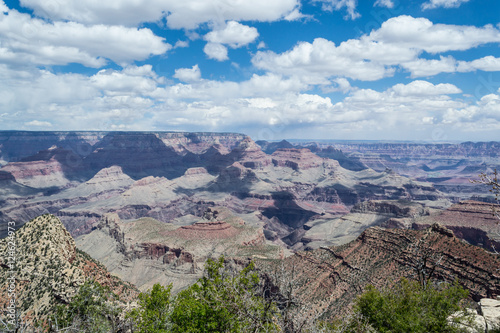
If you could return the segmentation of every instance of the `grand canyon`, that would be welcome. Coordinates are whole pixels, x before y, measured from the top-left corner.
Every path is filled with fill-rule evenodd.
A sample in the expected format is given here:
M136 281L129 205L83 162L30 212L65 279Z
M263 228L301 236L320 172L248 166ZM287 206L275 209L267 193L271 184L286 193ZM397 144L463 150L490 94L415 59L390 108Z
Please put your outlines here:
M0 133L0 230L4 238L10 221L19 230L23 261L32 277L42 272L30 263L30 255L41 256L44 243L65 269L64 278L57 283L56 299L66 299L87 276L93 276L130 298L159 284L171 284L175 294L193 284L202 276L206 260L223 255L242 265L253 260L264 276L279 264L294 268L300 297L310 313L319 313L325 318L343 314L368 284L384 287L392 285L402 276L410 277L417 256L412 246L417 244L444 257L435 273L436 278L448 281L458 279L475 301L500 295L499 258L494 254L500 247L498 221L491 211L497 204L488 186L477 182L479 173L492 173L500 164L498 142L452 144L361 142L254 141L246 135L233 133L133 132L38 132L4 131ZM35 287L41 281L25 279L21 298L26 318L40 318L50 306L50 297L36 294ZM43 244L29 244L30 233L47 235Z

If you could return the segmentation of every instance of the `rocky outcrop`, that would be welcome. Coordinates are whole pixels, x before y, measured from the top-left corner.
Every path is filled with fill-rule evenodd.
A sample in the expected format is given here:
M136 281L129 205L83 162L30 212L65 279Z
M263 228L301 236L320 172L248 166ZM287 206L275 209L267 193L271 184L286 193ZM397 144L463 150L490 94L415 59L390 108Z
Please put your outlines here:
M242 165L247 168L254 169L261 169L271 164L271 158L265 153L261 149L254 141L249 138L247 138L242 141L233 149L229 155L234 161L238 161Z
M70 178L65 170L60 175L67 184L42 190L33 197L23 197L3 203L0 197L0 225L10 220L20 223L43 213L53 213L60 217L73 236L87 234L106 213L117 213L121 219L134 219L149 217L167 223L197 211L200 207L217 205L226 207L237 213L246 214L255 223L266 225L272 220L278 220L275 225L282 225L281 232L291 227L288 234L278 237L268 235L277 242L284 241L292 248L304 233L302 226L315 216L323 214L337 215L346 213L355 205L363 201L384 199L431 200L441 198L441 194L428 184L413 181L390 172L379 173L369 169L352 171L342 168L337 161L317 156L308 149L278 149L271 155L267 155L248 137L237 134L191 133L113 132L85 139L88 145L92 141L91 149L79 155L83 179ZM56 151L64 151L57 147L44 152L19 163L23 165L49 159L48 166ZM55 176L46 175L40 177L51 183ZM83 140L84 134L76 136Z
M183 226L169 233L169 235L179 237L187 240L212 239L223 239L233 237L238 234L238 230L231 225L223 221L205 221L203 222L198 222L188 226Z
M21 317L25 322L44 321L54 310L56 305L67 303L86 280L94 280L110 289L124 300L129 300L137 295L137 289L133 286L111 275L101 264L90 257L85 253L76 249L75 241L57 218L51 215L43 215L27 223L11 237L0 240L0 253L11 253L15 259L15 268L11 267L7 256L1 256L0 261L0 307L4 307L6 302L11 298L7 296L7 279L14 275L17 284L16 293L16 303L21 313Z
M310 304L308 309L309 313L323 314L323 318L330 318L334 315L339 315L347 311L354 298L363 291L367 285L371 284L379 288L392 286L402 277L415 277L415 270L422 261L425 254L432 254L427 259L427 265L436 264L434 277L436 281L443 281L453 282L456 278L461 285L470 291L470 297L477 301L486 297L490 298L500 295L500 258L478 247L467 244L452 235L451 231L439 226L435 227L420 231L395 229L370 228L365 231L355 240L342 246L317 249L313 251L299 252L285 260L283 265L285 269L294 274L293 280L297 295L304 304ZM259 262L263 271L274 269L269 263Z
M19 162L13 162L4 166L2 170L11 174L17 182L28 186L37 188L64 187L68 186L71 182L75 182L84 180L87 174L82 167L82 157L70 150L54 147L41 151L32 156L24 158Z
M482 298L479 303L481 314L484 318L486 325L486 333L491 331L500 329L500 300L494 299Z
M155 283L167 284L172 283L174 292L181 290L196 281L201 275L203 271L203 266L207 258L217 257L223 254L229 258L244 259L256 256L263 258L280 258L284 253L278 246L267 243L261 228L247 226L244 221L231 213L228 209L221 207L217 207L210 209L218 216L212 220L207 220L191 215L191 222L180 225L168 224L149 218L123 222L117 214L108 214L101 220L96 228L90 233L77 238L78 246L105 264L111 272L136 285L142 290L150 289Z
M500 238L498 234L498 220L493 214L493 208L498 209L499 205L475 201L467 200L458 203L441 212L415 219L412 222L412 227L416 229L423 229L434 223L438 223L453 231L457 237L463 239L472 244L481 246L491 251L495 249L500 249Z
M276 166L290 168L296 171L301 170L307 170L313 168L317 168L324 165L332 169L339 167L338 162L331 160L323 159L318 156L314 154L308 149L280 148L271 155L272 159L272 163Z

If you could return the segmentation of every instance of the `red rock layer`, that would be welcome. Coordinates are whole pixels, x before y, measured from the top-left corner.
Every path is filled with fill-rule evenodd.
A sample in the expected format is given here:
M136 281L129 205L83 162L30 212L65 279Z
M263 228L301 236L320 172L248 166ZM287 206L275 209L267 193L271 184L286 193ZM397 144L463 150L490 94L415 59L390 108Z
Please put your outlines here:
M312 153L309 149L304 149L282 148L275 151L272 155L272 161L275 166L286 167L291 168L295 170L306 170L312 168L316 168L322 166L324 163L324 159ZM334 166L338 166L338 162L331 160L333 161L328 161Z
M230 238L235 236L240 232L235 228L226 222L220 221L216 221L212 222L199 222L189 226L184 226L177 229L168 233L168 235L174 235L180 237L184 239L195 240L200 240L207 239L209 240Z
M478 247L467 244L454 236L450 230L436 225L431 228L422 231L395 229L369 228L354 241L343 246L320 249L308 252L299 252L285 260L284 267L294 278L298 297L305 304L311 304L307 310L311 313L324 313L325 318L345 313L356 297L370 284L380 288L393 285L402 277L413 277L416 264L425 252L431 253L435 261L440 260L433 279L451 281L458 279L459 283L470 291L470 296L475 300L486 297L493 297L500 294L500 258ZM268 262L260 262L264 271L273 271Z

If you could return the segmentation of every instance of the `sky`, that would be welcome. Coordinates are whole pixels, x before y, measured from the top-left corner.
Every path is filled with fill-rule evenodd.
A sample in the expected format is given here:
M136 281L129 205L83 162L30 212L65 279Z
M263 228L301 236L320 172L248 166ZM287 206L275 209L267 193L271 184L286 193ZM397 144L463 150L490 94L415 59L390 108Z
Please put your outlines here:
M237 132L249 135L255 140L307 139L355 140L415 140L432 142L500 140L500 0L135 0L0 0L0 130L21 130L178 131Z

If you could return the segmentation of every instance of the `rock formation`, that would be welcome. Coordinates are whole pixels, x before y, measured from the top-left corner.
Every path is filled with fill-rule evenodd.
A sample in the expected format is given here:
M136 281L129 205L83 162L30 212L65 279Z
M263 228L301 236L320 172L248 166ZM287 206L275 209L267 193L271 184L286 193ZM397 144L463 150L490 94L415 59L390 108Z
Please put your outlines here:
M109 288L124 300L130 300L137 295L137 290L134 286L124 282L109 273L104 266L76 248L74 240L58 219L52 215L43 215L27 223L11 237L0 240L0 253L10 255L0 257L0 308L5 308L10 299L7 281L11 276L15 277L16 306L23 322L30 323L37 321L45 321L48 315L54 312L55 305L67 303L86 280L93 280ZM8 257L15 257L15 261L9 261Z
M446 210L435 213L431 215L413 219L411 224L412 228L419 229L425 228L435 223L441 224L454 232L456 236L472 244L481 246L491 251L500 249L500 237L499 233L500 229L499 225L500 221L493 215L493 209L498 209L499 205L469 200L457 203Z
M333 315L339 315L346 312L354 299L369 283L378 288L390 287L402 277L415 278L418 265L426 257L428 266L435 264L436 268L432 278L436 281L443 281L453 282L456 278L461 285L470 291L470 297L478 302L482 298L492 298L500 294L500 258L478 247L467 244L455 237L451 231L438 225L434 225L428 229L419 231L412 230L372 228L367 229L355 240L345 245L334 247L323 247L313 251L299 252L284 260L283 266L292 279L298 299L306 304L308 313L328 318ZM275 265L281 264L262 261L258 263L262 270L272 276Z
M442 198L442 194L427 183L417 182L390 172L377 172L370 169L355 171L342 168L337 161L317 156L308 149L279 148L271 155L266 154L249 138L240 134L123 132L103 133L77 133L49 132L46 139L39 141L54 145L30 157L15 155L11 145L16 141L16 147L23 138L28 142L40 137L40 133L18 132L5 137L0 152L4 151L11 160L0 170L9 180L9 193L21 192L21 182L40 187L26 195L19 195L14 199L0 198L0 235L4 234L3 226L9 221L15 221L19 227L25 221L45 213L56 214L74 236L88 233L106 213L117 213L121 219L127 220L150 217L165 223L193 214L204 207L223 206L245 218L247 222L270 231L266 234L277 244L297 249L304 248L301 238L305 232L304 225L316 216L326 214L333 219L348 212L355 205L366 200L388 199L431 200ZM64 156L77 156L70 165ZM49 188L43 186L55 184Z
M222 207L216 207L211 210L218 212L215 220L210 221L194 216L190 216L191 222L181 226L163 223L150 218L143 218L138 220L124 222L115 214L106 215L99 223L94 231L76 238L77 246L105 264L110 271L123 279L136 285L142 290L146 290L152 287L154 283L173 284L173 291L177 292L195 282L201 276L206 258L215 258L223 254L231 258L242 259L255 257L275 259L283 257L283 252L281 248L266 241L262 229L246 225L242 219L235 216L228 210Z

